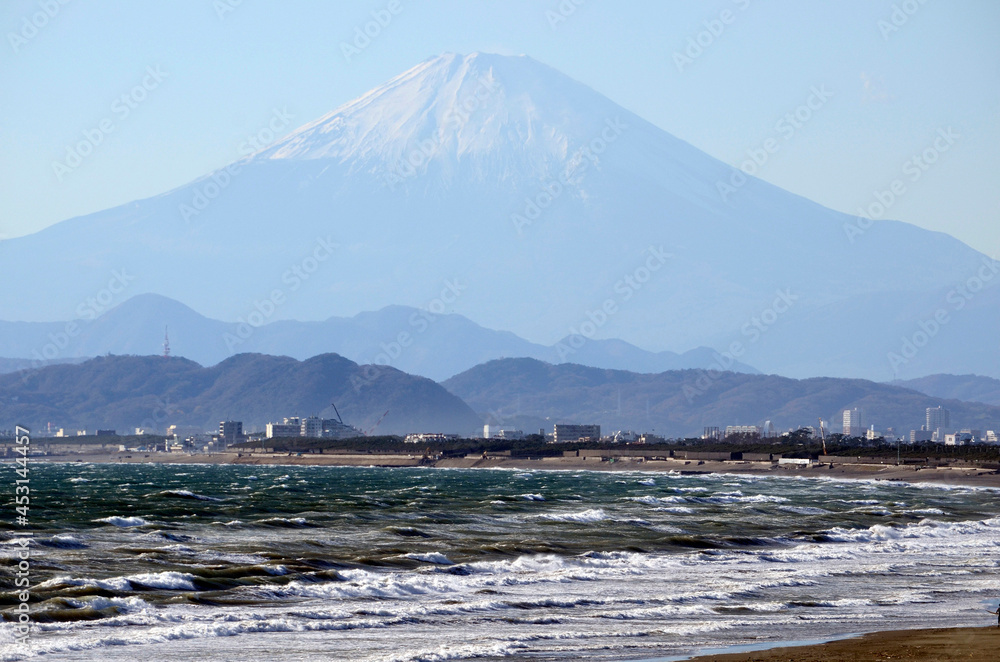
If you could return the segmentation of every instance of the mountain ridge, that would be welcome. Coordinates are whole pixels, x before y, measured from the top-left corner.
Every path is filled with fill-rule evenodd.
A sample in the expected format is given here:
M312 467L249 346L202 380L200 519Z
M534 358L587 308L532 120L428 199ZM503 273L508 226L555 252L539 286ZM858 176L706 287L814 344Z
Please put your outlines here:
M605 370L570 364L554 365L531 359L504 359L483 364L443 382L444 386L495 425L533 428L541 423L596 423L602 425L602 433L622 429L684 437L700 437L704 427L725 427L729 425L762 425L769 419L779 431L798 426L817 426L821 416L831 432L840 432L840 415L844 409L862 408L878 432L893 426L899 434L923 426L926 408L942 405L949 409L954 427L1000 429L1000 407L935 397L901 387L857 379L815 378L798 380L772 375L717 373L707 388L699 381L705 373L693 370L644 375L617 370Z
M334 417L333 401L346 422L363 430L373 427L387 410L378 432L399 434L416 431L472 434L480 427L479 418L459 399L434 382L387 367L370 376L360 366L336 354L319 355L303 361L281 356L239 354L208 368L181 357L139 356L103 356L76 365L64 364L0 376L0 401L7 417L31 428L43 429L49 422L68 429L101 427L128 430L137 426L161 432L170 424L198 426L206 430L216 429L220 420L241 420L249 428L263 429L264 423L278 421L287 416ZM365 389L355 387L363 379Z
M204 365L213 365L238 352L286 355L301 361L326 352L335 352L361 364L372 363L393 365L406 372L439 381L493 358L508 356L528 356L556 362L567 352L574 362L603 367L627 368L645 372L688 367L708 368L715 363L715 351L700 347L681 354L670 352L649 352L619 340L588 340L582 344L565 339L559 344L548 347L529 342L510 332L487 329L459 315L400 306L388 306L378 311L366 311L349 318L332 317L319 322L274 321L255 328L206 318L184 304L165 297L150 294L133 296L95 319L52 323L13 323L0 321L0 353L15 370L33 366L58 356L68 361L105 354L153 354L159 351L165 333L169 333L174 354L186 357ZM753 367L737 362L731 369L756 373ZM65 330L75 325L72 336Z

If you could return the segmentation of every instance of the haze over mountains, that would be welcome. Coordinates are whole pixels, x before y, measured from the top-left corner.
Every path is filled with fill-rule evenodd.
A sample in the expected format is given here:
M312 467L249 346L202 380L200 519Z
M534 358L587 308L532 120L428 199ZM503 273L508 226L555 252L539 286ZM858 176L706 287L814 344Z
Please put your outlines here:
M656 374L640 374L568 364L552 365L530 359L505 359L487 363L445 381L443 385L496 425L534 430L538 425L559 422L600 423L604 434L623 428L669 436L699 436L705 426L762 425L769 419L779 432L797 426L817 426L821 416L831 432L840 432L842 410L858 407L866 412L867 421L883 433L890 426L900 435L923 426L926 407L944 406L950 410L953 426L985 429L1000 427L1000 407L934 397L901 387L862 380L827 378L796 380L770 375L752 375L722 372L705 385L702 371L673 371Z
M333 318L315 322L278 321L255 328L206 318L182 304L159 295L135 296L92 321L37 323L0 322L0 357L23 357L22 363L11 362L12 369L41 366L49 356L66 360L110 354L159 354L168 324L172 353L210 366L241 352L284 355L303 360L332 351L361 364L391 365L403 371L440 381L484 362L507 356L531 357L555 363L569 359L585 365L648 372L694 368L708 368L717 364L716 351L700 347L680 355L670 352L651 353L619 340L589 340L568 338L550 347L531 343L509 332L488 330L457 314L436 314L426 310L395 305L349 318ZM737 361L730 369L743 372L758 372L753 368ZM0 359L0 373L6 371Z
M537 344L550 345L572 333L623 340L653 352L707 346L723 351L738 346L739 362L794 378L820 375L862 377L885 381L945 372L974 372L1000 378L1000 292L997 263L951 237L890 220L867 225L751 177L730 192L720 192L719 183L733 183L733 169L645 121L591 89L526 56L447 55L428 60L236 164L161 195L60 223L33 235L2 241L0 251L11 273L32 273L30 281L0 291L0 318L16 322L73 320L95 300L116 303L139 293L154 293L175 299L209 317L228 321L323 320L398 306L457 312L488 329L506 329ZM499 335L482 334L482 344L462 349L467 356L434 373L442 376L496 352ZM284 328L283 322L258 329L235 351L246 351ZM421 367L415 351L397 365Z
M219 420L241 420L250 429L288 416L335 418L332 401L346 422L366 432L378 423L378 434L403 434L416 431L471 434L479 428L479 419L466 404L434 382L387 367L373 373L342 357L327 353L302 362L288 358L243 353L208 369L182 357L128 356L99 357L78 365L56 365L21 373L0 375L0 404L8 417L31 429L42 430L49 422L74 432L78 428L112 428L124 433L138 426L161 433L171 424L198 426L205 430L218 429Z
M346 422L366 432L387 412L376 433L447 432L468 436L481 435L483 422L533 432L561 422L599 423L606 435L623 428L673 437L699 436L703 427L772 422L779 431L802 425L815 425L821 415L833 431L840 431L839 416L844 408L861 407L879 431L891 426L901 433L921 427L925 408L942 405L949 409L954 427L1000 429L1000 406L934 397L896 386L860 380L821 378L800 381L776 376L718 373L708 385L701 381L704 371L685 370L646 374L568 364L554 365L533 359L505 359L486 362L440 384L387 367L362 366L332 353L301 360L256 354L240 354L208 368L186 359L151 356L104 356L78 364L54 365L0 376L0 407L9 418L38 431L50 424L70 430L112 428L124 433L137 426L160 434L171 424L198 426L205 430L217 429L219 420L242 420L247 428L262 430L265 423L295 415L334 418L333 401Z

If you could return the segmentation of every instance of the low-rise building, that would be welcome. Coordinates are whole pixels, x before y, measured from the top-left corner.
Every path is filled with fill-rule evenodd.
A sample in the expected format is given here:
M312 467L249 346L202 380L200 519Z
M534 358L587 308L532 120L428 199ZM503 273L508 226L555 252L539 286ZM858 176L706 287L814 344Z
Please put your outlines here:
M405 436L404 441L406 443L420 443L434 441L434 442L443 441L455 440L459 439L459 435L455 434L435 433L412 433Z
M761 436L761 427L754 425L736 425L734 426L727 426L725 432L725 437L736 435Z
M555 424L553 438L554 443L561 443L574 442L586 439L589 440L598 440L601 436L600 425L586 424Z
M292 438L300 436L301 424L271 423L267 423L265 429L266 438L270 439L277 438Z
M245 440L242 421L222 421L219 425L219 430L218 435L220 440L227 444L239 443Z

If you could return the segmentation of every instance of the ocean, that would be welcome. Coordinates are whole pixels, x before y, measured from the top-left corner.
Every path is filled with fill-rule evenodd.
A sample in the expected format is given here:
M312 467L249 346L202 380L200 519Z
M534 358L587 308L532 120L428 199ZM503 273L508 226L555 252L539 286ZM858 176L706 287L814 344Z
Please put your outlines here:
M31 489L33 629L27 647L14 645L12 575L2 575L0 605L9 621L0 624L0 660L350 660L354 662L404 662L456 660L665 660L706 648L823 638L875 630L991 624L995 618L984 611L1000 596L998 490L895 482L673 473L352 468L330 467L33 463ZM19 546L5 530L0 547L6 567L13 568Z

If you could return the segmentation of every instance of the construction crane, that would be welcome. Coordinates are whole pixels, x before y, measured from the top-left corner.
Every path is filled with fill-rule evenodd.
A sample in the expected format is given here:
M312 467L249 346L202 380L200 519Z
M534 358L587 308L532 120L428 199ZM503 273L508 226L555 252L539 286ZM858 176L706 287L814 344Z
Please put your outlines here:
M822 418L819 418L819 426L821 435L823 455L827 455L827 449L825 441L825 433L824 424Z
M337 416L338 421L343 425L343 421L340 414L339 415L339 411L336 407L334 402L331 402L331 406L332 406Z
M388 413L388 410L385 411L372 428L365 432L365 436L371 436L372 432L376 429Z

